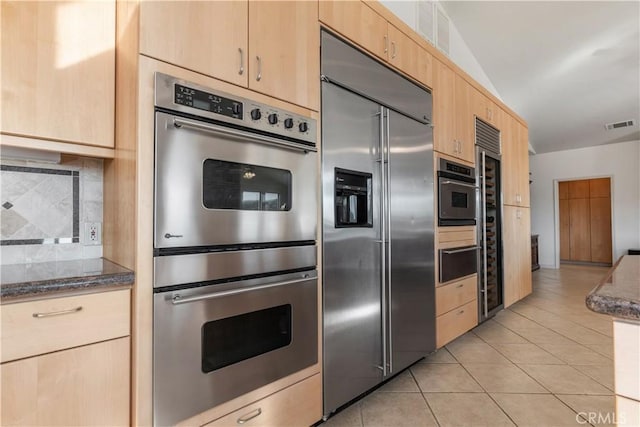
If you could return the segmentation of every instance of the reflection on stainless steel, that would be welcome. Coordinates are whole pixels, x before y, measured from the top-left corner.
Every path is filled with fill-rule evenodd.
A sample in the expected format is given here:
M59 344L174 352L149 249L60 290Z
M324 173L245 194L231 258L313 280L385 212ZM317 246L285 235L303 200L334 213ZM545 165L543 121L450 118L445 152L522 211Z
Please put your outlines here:
M302 246L208 253L164 256L154 258L154 288L167 286L217 280L238 277L248 276L265 272L284 271L316 266L316 245Z
M426 124L431 116L431 95L324 32L322 38L322 91L323 141L322 146L323 186L324 411L326 415L408 366L435 348L435 314L434 297L432 128ZM339 221L336 185L337 171L349 171L355 176L372 176L368 197L361 197L363 206L357 205L357 212L370 211L373 221Z
M153 363L154 424L160 426L171 425L313 364L317 362L317 279L315 271L311 271L234 283L154 294L154 359ZM288 345L204 374L202 370L202 329L204 324L268 308L291 304L292 339ZM257 290L250 294L235 294L213 299L196 299L211 292L222 292L237 288L274 284L285 281L292 283ZM186 304L173 304L173 298L177 295L193 301ZM228 336L240 345L246 345L240 337Z

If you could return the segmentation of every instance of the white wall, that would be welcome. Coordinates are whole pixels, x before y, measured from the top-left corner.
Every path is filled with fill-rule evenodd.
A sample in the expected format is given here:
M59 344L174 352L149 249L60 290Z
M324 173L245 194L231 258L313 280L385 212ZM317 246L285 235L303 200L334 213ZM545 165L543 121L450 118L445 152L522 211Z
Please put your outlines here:
M450 49L449 56L452 61L498 98L502 100L499 94L484 71L456 28L454 23L450 20ZM381 0L382 4L413 29L416 30L417 26L417 2L414 0Z
M558 249L555 234L557 215L556 181L598 177L612 177L612 195L613 215L612 219L614 260L625 254L628 249L640 247L640 141L607 145L534 155L530 157L530 170L532 174L531 195L531 212L532 234L539 234L539 263L545 267L555 267Z

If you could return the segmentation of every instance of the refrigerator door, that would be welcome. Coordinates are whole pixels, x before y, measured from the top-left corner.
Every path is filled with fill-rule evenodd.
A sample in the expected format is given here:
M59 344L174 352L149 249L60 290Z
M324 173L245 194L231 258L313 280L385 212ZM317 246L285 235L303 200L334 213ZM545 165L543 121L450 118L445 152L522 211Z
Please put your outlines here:
M380 163L376 162L380 155L381 131L380 107L376 104L330 83L322 82L323 180L323 281L324 350L324 414L326 415L376 385L382 380L381 279L380 207L381 201ZM372 174L369 198L372 213L371 226L336 227L336 203L335 192L336 168L362 174Z
M435 313L433 193L434 189L433 166L433 129L392 110L387 110L389 151L388 169L389 225L390 237L390 267L386 273L390 275L389 286L389 306L390 354L391 376L400 371L435 349Z

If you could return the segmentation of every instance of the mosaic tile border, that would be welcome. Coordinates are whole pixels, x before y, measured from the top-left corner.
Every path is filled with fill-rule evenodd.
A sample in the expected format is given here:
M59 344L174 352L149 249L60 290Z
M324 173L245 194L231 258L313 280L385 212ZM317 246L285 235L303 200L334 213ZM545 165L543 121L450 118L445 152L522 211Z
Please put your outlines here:
M80 202L79 198L80 190L80 180L79 171L75 171L34 167L6 165L0 165L0 171L15 172L33 173L57 175L64 175L72 177L72 197L73 201L72 216L72 237L65 237L38 239L12 239L0 240L0 246L17 245L51 244L72 243L79 243L80 239L80 228L79 224L80 214L79 210ZM2 208L9 209L12 207L11 203L7 202L2 205Z

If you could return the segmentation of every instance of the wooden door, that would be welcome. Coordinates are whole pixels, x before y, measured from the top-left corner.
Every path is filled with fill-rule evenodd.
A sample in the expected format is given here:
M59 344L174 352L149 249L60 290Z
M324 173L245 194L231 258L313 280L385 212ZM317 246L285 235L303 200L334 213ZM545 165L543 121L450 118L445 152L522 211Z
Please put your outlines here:
M114 147L115 63L115 1L38 1L1 1L0 8L2 34L0 47L1 55L1 131L8 134L107 147Z
M228 82L246 87L248 82L248 0L235 1L140 1L140 52L157 59Z
M525 298L527 296L532 293L531 250L531 235L530 208L520 208L516 214L519 228L518 231L518 239L520 260L519 267L519 299Z
M360 1L333 1L321 0L318 4L314 2L308 2L314 4L318 7L320 21L379 58L385 61L388 59L388 46L387 21L364 3Z
M573 199L569 199L570 235L570 259L573 261L580 261L591 262L591 256L590 208L589 198L577 198Z
M570 245L570 226L569 203L568 193L569 189L569 182L558 182L559 203L560 245L560 260L571 260Z
M274 97L318 111L320 106L320 33L318 23L318 4L310 1L267 1L251 0L249 4L249 52L250 56L249 67L249 88Z
M610 178L589 179L589 187L591 246L591 262L612 263L612 257L611 213L610 182Z
M397 68L411 77L424 84L431 86L431 55L410 38L403 33L393 25L388 24L388 33L390 42L389 53L389 62Z
M505 308L518 301L520 293L520 264L523 257L519 252L521 245L518 240L524 237L519 236L520 228L518 214L519 208L512 206L505 205L503 208L503 272L504 304Z
M455 156L472 163L475 163L475 118L473 112L473 92L475 89L460 76L456 73L455 80L455 121L456 139L458 142L458 149Z
M0 374L2 378L1 411L0 425L33 426L37 425L44 426L99 425L124 426L129 424L129 338L127 337L6 363L0 365Z
M515 121L515 125L517 130L516 137L517 143L518 169L517 173L518 191L518 206L529 207L530 205L529 161L528 138L528 129L518 121Z
M482 93L474 88L473 95L473 113L479 118L497 128L499 129L501 109L487 97Z
M506 115L502 117L501 132L502 164L502 183L503 203L506 205L517 206L519 187L519 165L517 131L517 121L510 116Z
M455 76L452 70L440 61L434 59L433 113L434 131L434 150L452 156L457 157L457 142L455 139L455 90Z

